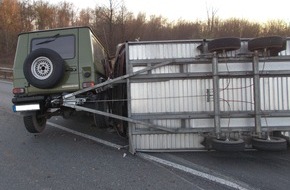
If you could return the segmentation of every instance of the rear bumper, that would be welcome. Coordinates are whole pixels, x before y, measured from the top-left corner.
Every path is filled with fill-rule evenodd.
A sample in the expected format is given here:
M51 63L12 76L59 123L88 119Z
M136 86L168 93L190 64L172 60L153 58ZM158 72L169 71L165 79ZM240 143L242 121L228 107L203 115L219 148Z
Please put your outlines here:
M36 111L41 109L41 106L40 106L45 100L45 96L31 96L27 97L15 97L12 99L12 103L14 104L12 108L14 112L31 111Z
M45 101L45 96L32 96L30 97L15 97L12 99L12 103L17 105L19 104L23 104L32 103L41 102Z

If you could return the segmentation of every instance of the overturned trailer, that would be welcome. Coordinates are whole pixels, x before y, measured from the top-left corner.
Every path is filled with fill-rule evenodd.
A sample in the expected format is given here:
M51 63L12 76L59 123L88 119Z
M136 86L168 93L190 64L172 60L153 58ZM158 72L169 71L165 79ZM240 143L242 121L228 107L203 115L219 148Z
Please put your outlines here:
M210 149L229 151L240 151L251 147L264 150L286 150L287 142L283 132L290 131L290 40L276 36L252 39L225 38L210 40L165 41L143 42L129 42L119 47L116 58L115 71L122 69L123 75L115 75L115 78L85 90L86 91L113 84L111 99L113 107L111 113L83 108L88 111L128 122L128 132L130 151L133 153L137 151L170 151ZM72 97L77 94L70 94L64 97L64 106L81 109L81 106L65 102ZM126 64L126 73L124 70Z
M96 126L114 125L119 132L129 136L130 152L143 151L171 151L209 149L228 151L240 151L246 148L253 148L265 150L285 150L287 146L287 138L283 133L290 131L290 39L277 36L264 37L251 39L229 38L222 38L210 40L194 40L135 42L129 42L119 45L114 62L109 61L108 53L89 27L75 27L23 33L19 35L14 65L13 94L14 111L22 113L26 129L33 134L43 132L47 119L57 115L68 117L76 110L81 110L93 113Z

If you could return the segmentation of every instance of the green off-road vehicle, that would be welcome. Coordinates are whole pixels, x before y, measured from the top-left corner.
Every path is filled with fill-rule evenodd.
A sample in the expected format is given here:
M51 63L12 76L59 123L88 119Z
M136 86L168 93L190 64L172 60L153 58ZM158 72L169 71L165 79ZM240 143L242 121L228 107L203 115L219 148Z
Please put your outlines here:
M109 76L110 64L108 60L108 55L105 49L89 27L75 27L73 28L68 28L21 33L18 38L18 42L14 64L14 76L13 83L14 87L13 91L14 97L12 101L14 105L13 108L15 112L21 112L24 116L24 122L25 126L29 132L34 133L42 132L46 124L47 119L56 115L69 116L74 110L62 106L62 96L69 93L80 90L87 87L93 86L104 81ZM99 99L102 93L96 93L92 91L85 95L93 100Z

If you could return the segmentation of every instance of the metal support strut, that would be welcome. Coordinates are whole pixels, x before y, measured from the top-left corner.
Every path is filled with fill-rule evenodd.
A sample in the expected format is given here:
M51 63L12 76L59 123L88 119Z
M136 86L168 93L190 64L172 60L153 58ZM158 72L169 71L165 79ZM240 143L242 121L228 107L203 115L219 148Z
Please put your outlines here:
M152 66L149 66L144 69L112 79L108 79L108 80L102 83L100 83L92 87L90 87L68 94L63 96L63 106L73 108L79 110L90 112L92 113L101 115L114 118L133 123L146 126L150 128L153 128L173 133L177 131L177 129L166 128L166 127L145 122L118 115L105 112L80 106L78 105L81 105L87 101L83 98L77 98L76 96L83 93L100 88L104 86L110 85L112 84L123 80L134 76L154 69L160 67L167 65L175 61L173 60L169 61L167 61L156 64Z
M253 58L253 71L254 77L253 75L254 93L254 103L255 121L255 129L256 133L260 139L261 137L261 108L260 91L260 82L259 65L259 56L257 51L255 51Z
M63 100L65 100L80 94L103 87L104 86L112 84L123 80L146 72L154 69L160 67L167 65L175 61L173 60L171 61L162 62L152 66L149 66L141 70L131 73L118 77L113 79L109 79L102 83L100 83L91 87L86 88L81 90L79 90L73 93L68 94L63 96Z
M221 133L220 126L220 100L219 87L219 83L218 66L218 61L217 54L215 51L213 54L212 63L213 81L213 93L214 111L214 122L215 132L217 136L217 139L221 138L220 137L220 131Z

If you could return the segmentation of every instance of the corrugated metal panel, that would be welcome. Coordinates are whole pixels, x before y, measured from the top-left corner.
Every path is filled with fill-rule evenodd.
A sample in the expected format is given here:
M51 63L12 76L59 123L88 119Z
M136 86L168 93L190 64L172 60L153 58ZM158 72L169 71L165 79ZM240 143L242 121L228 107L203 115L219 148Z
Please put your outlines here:
M188 112L209 111L213 111L213 106L212 102L208 102L207 99L208 98L207 91L208 89L212 89L212 79L194 79L190 80L188 79L186 80L172 80L160 82L133 83L130 85L131 91L131 113L149 113L172 112Z
M152 74L157 74L172 73L180 73L180 66L178 65L169 65L171 66L166 66L158 68L152 70Z
M199 53L199 49L198 51L197 46L200 44L195 42L189 43L190 42L182 43L177 43L171 42L173 43L167 43L147 44L142 44L136 45L134 44L129 47L129 59L132 60L153 59L162 59L181 58L191 58L197 56Z
M288 77L273 77L269 78L263 78L260 80L261 84L261 109L264 110L290 110L290 91L289 93L290 85L290 78Z
M221 111L250 111L254 110L253 89L253 80L250 78L223 78L225 79L220 79L220 89Z
M204 139L205 138L197 134L190 133L186 133L184 134L150 134L134 135L133 140L137 150L162 150L183 149L201 149L205 147L200 143L204 140Z
M208 132L214 132L213 105L213 81L212 76L207 76L212 70L211 60L201 62L195 58L201 54L197 48L201 41L194 42L168 43L134 43L129 45L129 68L135 71L145 68L146 61L150 59L151 63L160 62L160 59L169 59L188 58L196 61L190 63L180 63L161 67L144 74L142 79L129 80L130 109L130 116L135 117L149 115L145 120L154 124L169 128L173 128L191 130L205 130ZM223 72L223 76L219 79L220 107L220 111L224 114L238 114L242 112L243 116L237 116L233 117L224 115L220 120L222 130L226 130L239 131L244 128L250 129L254 129L255 125L254 112L254 100L253 71L252 59L240 57L237 59L233 59L227 63L223 62L218 64L218 68L219 72ZM179 133L169 134L158 131L139 125L134 125L132 133L134 148L137 150L160 150L191 149L202 148L201 143L204 139L196 133L186 133L182 130ZM260 80L261 103L262 115L264 111L290 111L290 77L282 76L277 77L264 75ZM281 71L290 70L290 65L288 60L281 60L273 62L268 62L272 60L261 57L259 65L261 74L265 74L269 71ZM286 117L272 117L263 115L261 122L263 128L270 127L278 127L289 126L290 118ZM243 40L241 49L237 51L228 52L227 55L219 55L222 57L237 57L241 53L247 53L247 42ZM290 45L288 40L287 45L287 50L280 53L282 55L290 55ZM191 74L195 74L206 73L199 78L193 77L187 77L186 73ZM189 114L182 118L175 118L173 114ZM163 76L162 80L155 80L159 74ZM202 114L198 118L191 114ZM155 79L150 78L153 73ZM224 75L229 72L229 77ZM130 64L130 60L136 61ZM235 75L237 71L241 75ZM142 62L143 66L137 65ZM170 78L171 73L174 77Z
M151 123L161 126L163 126L167 128L180 128L182 127L182 123L180 119L165 119L161 120L151 120ZM136 125L136 129L149 129L146 126L140 125Z
M261 61L259 64L260 71L264 72L271 71L279 71L290 70L290 66L288 61L271 62L265 62Z

